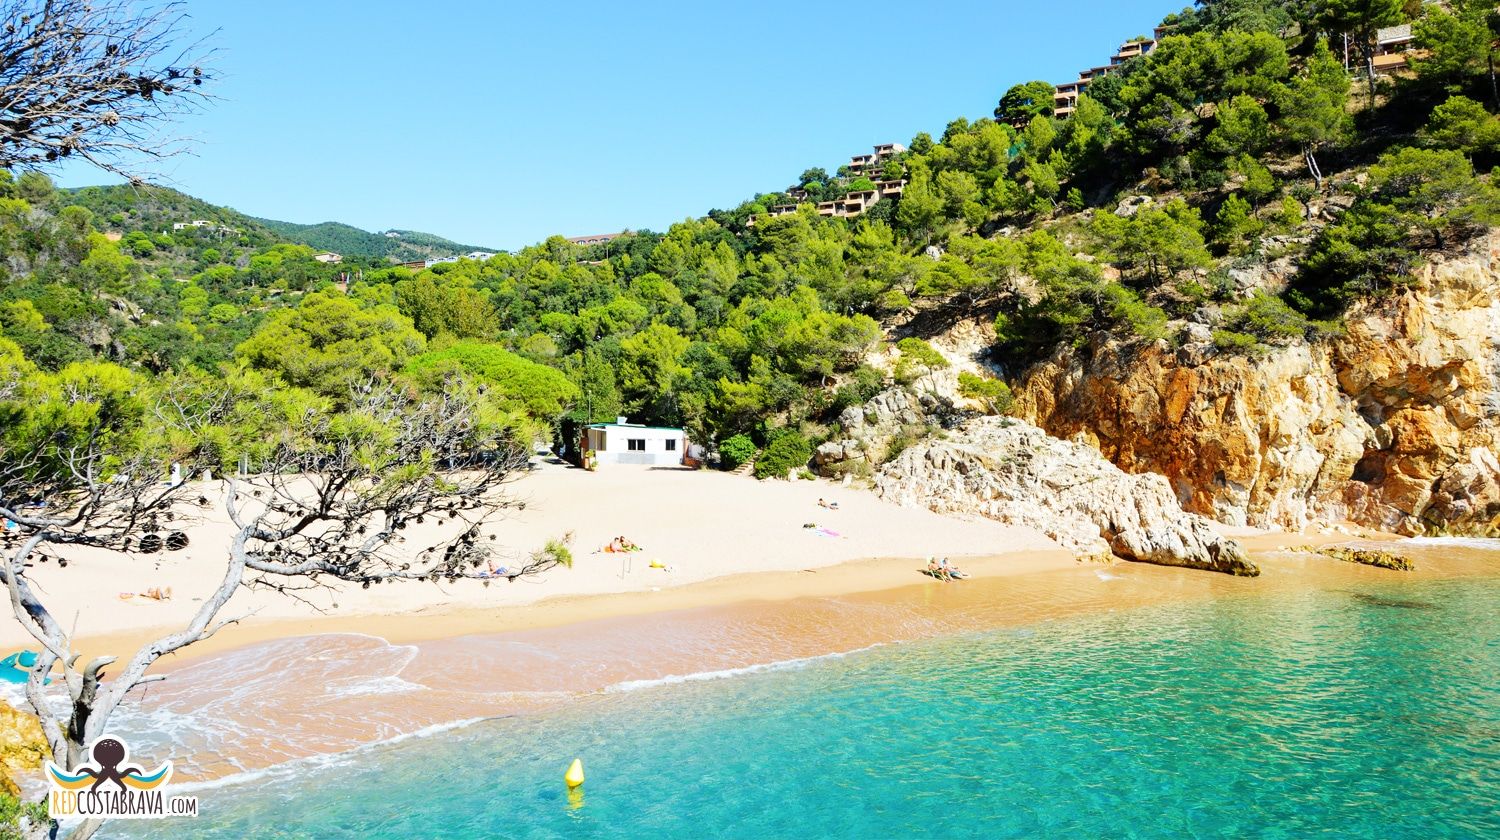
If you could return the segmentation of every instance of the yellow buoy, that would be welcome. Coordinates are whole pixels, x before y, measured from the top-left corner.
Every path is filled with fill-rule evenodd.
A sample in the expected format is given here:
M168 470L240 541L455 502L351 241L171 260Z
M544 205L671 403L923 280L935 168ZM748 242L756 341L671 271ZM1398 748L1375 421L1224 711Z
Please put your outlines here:
M566 772L564 779L569 788L575 788L583 784L585 779L581 759L575 758Z

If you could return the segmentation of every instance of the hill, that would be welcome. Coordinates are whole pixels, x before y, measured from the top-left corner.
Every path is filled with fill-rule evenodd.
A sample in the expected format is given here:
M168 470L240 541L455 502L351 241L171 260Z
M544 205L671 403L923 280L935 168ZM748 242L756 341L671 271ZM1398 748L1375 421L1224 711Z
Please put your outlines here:
M174 223L207 220L215 226L235 230L245 246L254 249L290 241L250 217L229 208L218 206L169 188L152 186L111 185L57 190L58 203L63 206L80 206L90 210L98 228L125 233L140 231L152 235L171 231Z
M231 229L239 234L234 239L252 251L278 244L298 244L345 255L399 262L461 255L476 251L495 251L499 249L461 244L433 234L399 229L377 234L335 221L309 225L252 217L232 209L213 204L169 188L150 186L109 185L57 190L61 204L88 208L101 228L126 233L138 231L153 235L172 230L172 224L206 219L216 228Z
M382 233L369 232L346 224L332 221L309 225L266 219L254 220L286 240L341 254L384 258L399 262L455 256L476 251L494 252L499 249L460 244L433 234L403 230L393 230Z

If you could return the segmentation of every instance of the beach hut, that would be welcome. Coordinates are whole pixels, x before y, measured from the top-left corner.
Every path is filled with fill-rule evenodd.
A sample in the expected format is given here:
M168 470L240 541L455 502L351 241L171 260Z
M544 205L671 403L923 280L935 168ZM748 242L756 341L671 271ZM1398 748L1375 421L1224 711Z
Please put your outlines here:
M647 426L629 423L625 417L619 417L615 423L599 423L586 426L580 441L580 451L592 453L596 464L682 465L689 446L683 430L679 428Z

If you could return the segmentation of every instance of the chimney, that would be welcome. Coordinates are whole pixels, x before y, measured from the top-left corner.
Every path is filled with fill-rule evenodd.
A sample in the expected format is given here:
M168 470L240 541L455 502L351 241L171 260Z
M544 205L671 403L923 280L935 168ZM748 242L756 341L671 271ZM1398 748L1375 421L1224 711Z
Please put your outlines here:
M617 416L617 425L627 425L627 417L623 416Z

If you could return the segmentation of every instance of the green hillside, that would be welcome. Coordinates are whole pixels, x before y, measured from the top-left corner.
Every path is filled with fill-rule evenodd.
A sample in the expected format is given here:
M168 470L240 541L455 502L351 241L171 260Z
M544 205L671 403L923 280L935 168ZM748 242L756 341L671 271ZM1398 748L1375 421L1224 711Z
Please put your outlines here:
M460 244L436 235L414 231L394 230L383 233L369 232L340 222L326 222L308 225L265 219L254 220L286 240L341 254L386 258L399 263L430 258L455 256L475 251L495 251L499 249Z

